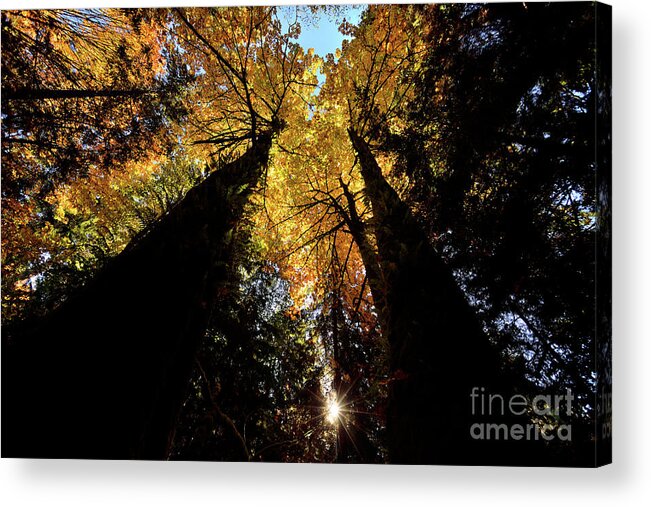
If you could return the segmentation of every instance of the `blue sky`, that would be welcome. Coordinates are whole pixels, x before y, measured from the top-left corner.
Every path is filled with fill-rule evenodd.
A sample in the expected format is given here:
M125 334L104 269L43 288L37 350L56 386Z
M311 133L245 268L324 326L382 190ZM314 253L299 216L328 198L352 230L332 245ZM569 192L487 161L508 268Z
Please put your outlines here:
M298 38L298 42L305 50L313 48L315 53L324 58L329 53L335 53L337 48L341 48L341 44L345 38L339 31L339 27L344 17L349 22L356 25L360 22L362 13L367 6L363 5L352 6L348 5L343 13L335 17L322 12L312 16L308 11L303 13L302 16L310 16L309 21L299 21L301 25L301 33ZM290 22L293 22L296 14L295 7L289 6L278 10L278 16L283 26L283 31L287 30ZM318 93L325 80L325 76L321 72L317 76L319 87L314 93Z
M338 29L341 19L336 20L322 12L313 17L314 23L301 23L301 33L298 39L299 44L306 49L314 48L316 54L324 58L327 53L334 53L337 48L341 48L341 44L345 36L340 33ZM361 14L366 7L364 4L360 6L346 6L347 10L343 13L341 17L354 24L358 24L361 18Z
M329 53L335 53L336 48L340 48L345 36L339 32L338 27L344 17L349 22L353 24L358 24L361 18L362 12L366 9L367 5L359 5L355 6L349 5L344 12L335 19L322 11L311 17L311 23L301 22L301 33L298 38L298 43L305 49L313 48L318 56L324 57ZM283 26L283 31L287 30L289 23L293 22L295 14L294 7L280 8L278 14ZM319 83L321 86L325 79L323 75L318 75ZM307 16L310 14L303 14Z

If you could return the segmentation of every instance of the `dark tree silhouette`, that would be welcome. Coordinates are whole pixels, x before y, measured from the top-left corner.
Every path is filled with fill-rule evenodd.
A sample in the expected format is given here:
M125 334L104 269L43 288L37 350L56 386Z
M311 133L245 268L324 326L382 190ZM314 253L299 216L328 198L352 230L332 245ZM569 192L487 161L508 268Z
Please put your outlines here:
M261 176L268 158L272 132L260 136L249 150L236 160L217 169L138 239L134 241L86 286L38 324L4 335L3 370L5 378L14 382L3 382L3 431L6 436L3 453L7 456L98 458L135 458L160 459L167 457L170 437L200 341L204 334L221 285L225 283L229 258L229 238L242 215L244 207Z

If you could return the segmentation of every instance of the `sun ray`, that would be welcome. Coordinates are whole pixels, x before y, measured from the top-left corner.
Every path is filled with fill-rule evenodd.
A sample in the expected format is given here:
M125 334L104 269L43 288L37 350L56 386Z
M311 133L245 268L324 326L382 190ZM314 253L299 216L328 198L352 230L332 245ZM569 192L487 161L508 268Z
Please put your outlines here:
M332 397L327 403L326 408L326 420L331 424L335 424L339 420L341 413L341 407L336 397Z

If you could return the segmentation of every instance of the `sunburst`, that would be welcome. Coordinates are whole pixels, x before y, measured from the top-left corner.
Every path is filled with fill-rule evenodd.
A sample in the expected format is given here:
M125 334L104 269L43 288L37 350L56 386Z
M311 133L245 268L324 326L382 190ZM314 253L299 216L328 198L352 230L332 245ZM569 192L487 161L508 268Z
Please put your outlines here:
M336 397L332 397L327 401L326 408L326 420L331 424L336 424L339 420L341 412L341 407Z

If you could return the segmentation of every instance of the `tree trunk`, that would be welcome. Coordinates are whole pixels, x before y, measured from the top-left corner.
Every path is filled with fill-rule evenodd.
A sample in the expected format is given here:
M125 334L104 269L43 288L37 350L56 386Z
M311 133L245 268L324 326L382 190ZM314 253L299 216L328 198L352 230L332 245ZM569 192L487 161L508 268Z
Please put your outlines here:
M135 240L87 285L36 326L10 337L3 351L3 456L74 458L127 458L164 459L167 454L171 432L182 400L199 342L205 332L212 309L218 302L219 287L225 282L229 260L229 244L233 229L240 219L251 192L258 183L268 158L272 135L264 135L240 158L216 171L195 188L141 237Z
M33 100L56 99L89 99L101 97L141 97L148 94L155 94L155 91L138 89L124 90L120 89L114 90L110 89L96 90L84 89L80 90L74 89L50 89L28 88L18 88L14 90L6 89L2 90L2 95L5 100Z
M470 393L473 387L484 387L486 393L505 394L503 390L510 386L500 372L498 353L493 349L476 316L447 266L431 245L409 208L386 181L367 143L354 130L349 130L350 139L358 156L366 193L373 211L372 227L376 238L380 274L385 308L378 308L381 326L390 348L390 379L387 412L388 450L391 463L467 464L524 462L524 453L514 457L505 441L497 446L470 438L470 425L483 419L472 414Z
M156 93L155 91L140 89L102 89L98 90L86 89L48 89L26 88L19 88L15 90L3 89L2 94L5 100L10 100L33 101L48 99L80 99L106 97L112 98L119 97L140 97L147 94L152 94Z

